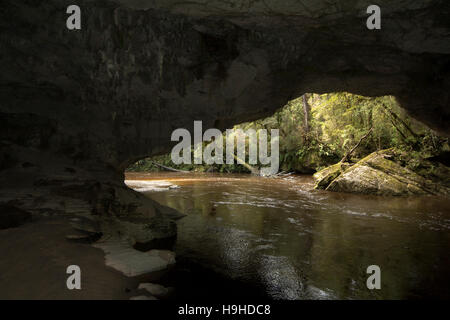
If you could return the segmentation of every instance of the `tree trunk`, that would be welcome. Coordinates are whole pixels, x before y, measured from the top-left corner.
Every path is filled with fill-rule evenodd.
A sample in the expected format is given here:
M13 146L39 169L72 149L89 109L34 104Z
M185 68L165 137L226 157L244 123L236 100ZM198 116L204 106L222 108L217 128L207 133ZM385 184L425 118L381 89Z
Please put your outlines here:
M373 127L370 128L370 129L359 141L342 159L341 162L348 162L351 155L359 146L363 140L367 138L372 131L373 129Z
M391 110L384 104L382 104L385 110L390 114L392 118L403 126L416 140L418 137L418 135L407 125L405 121L404 121L395 113Z
M308 95L305 93L303 96L303 102L304 120L305 139L306 144L308 142L308 138L310 129L310 123L309 117L311 110L311 108L308 102Z

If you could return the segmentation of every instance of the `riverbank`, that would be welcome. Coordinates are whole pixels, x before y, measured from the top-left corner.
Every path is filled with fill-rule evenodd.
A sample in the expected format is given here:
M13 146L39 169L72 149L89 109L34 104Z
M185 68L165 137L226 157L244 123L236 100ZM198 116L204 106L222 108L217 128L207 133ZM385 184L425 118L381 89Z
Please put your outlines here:
M0 249L4 254L5 259L0 259L0 299L51 300L86 300L96 299L105 300L124 300L140 298L149 298L150 294L144 289L138 289L142 281L138 278L128 277L116 270L105 265L105 255L103 250L96 248L89 244L72 242L65 239L67 235L73 233L73 229L68 218L55 217L51 218L46 217L28 223L17 228L13 228L0 231ZM171 299L181 299L185 301L224 301L237 298L268 299L260 290L242 282L232 280L185 259L181 259L173 269L171 273L167 273L160 278L158 282L169 288L177 287L175 292L172 288ZM67 266L76 264L81 268L81 290L67 290L66 281L69 276L66 272Z
M65 236L74 232L68 217L43 217L16 228L0 230L0 250L3 256L0 260L0 299L127 299L143 293L137 289L139 281L125 276L119 272L106 266L103 251L86 244L67 241ZM81 269L81 282L82 290L67 290L66 281L69 276L66 272L68 265L78 265Z
M272 178L256 177L249 175L187 174L140 174L133 173L127 183L139 187L144 195L185 214L185 218L178 220L178 236L174 249L177 262L173 269L154 282L167 287L175 287L173 299L193 301L225 301L231 299L247 300L253 298L262 300L281 299L389 299L448 298L448 280L450 231L449 200L433 196L393 197L347 194L313 190L314 184L311 176L295 176ZM144 280L128 276L106 265L109 254L88 244L69 241L65 237L74 233L71 216L34 216L32 220L17 228L0 230L0 249L6 259L0 259L0 299L126 299L151 295L147 291L138 289ZM374 263L382 268L383 288L376 292L367 290L365 268ZM66 267L73 264L79 265L82 273L82 291L66 289Z

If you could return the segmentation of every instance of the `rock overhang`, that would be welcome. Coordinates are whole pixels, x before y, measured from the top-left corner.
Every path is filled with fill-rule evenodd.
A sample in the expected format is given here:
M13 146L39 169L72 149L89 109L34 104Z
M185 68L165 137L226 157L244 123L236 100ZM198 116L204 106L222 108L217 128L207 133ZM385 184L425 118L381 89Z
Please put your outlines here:
M70 1L22 2L4 1L2 44L5 53L0 60L2 71L0 78L3 115L14 120L26 113L40 119L39 123L50 122L55 129L48 141L37 149L82 162L97 161L121 170L138 158L170 151L170 133L177 127L191 128L194 120L203 120L204 125L223 129L239 122L254 120L271 114L290 100L306 92L319 93L345 91L371 96L395 95L410 114L443 134L448 135L450 70L449 12L449 5L439 0L409 1L378 1L382 10L382 30L370 31L365 26L367 1L281 1L230 1L87 0L79 2L83 16L83 30L72 32L65 29L65 7ZM18 127L8 121L11 130ZM19 146L30 145L26 140Z

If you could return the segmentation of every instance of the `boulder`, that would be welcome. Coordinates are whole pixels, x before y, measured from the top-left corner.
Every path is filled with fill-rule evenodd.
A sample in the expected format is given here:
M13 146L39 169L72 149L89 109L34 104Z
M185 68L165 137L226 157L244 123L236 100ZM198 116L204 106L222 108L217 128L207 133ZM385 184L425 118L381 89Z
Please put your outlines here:
M70 223L73 228L78 231L84 234L93 235L97 235L101 234L100 227L99 223L96 221L92 219L85 217L80 216L80 217L73 218Z
M450 189L446 186L439 182L431 180L428 176L419 174L405 166L399 159L402 154L398 151L393 149L389 149L373 153L353 165L349 165L344 169L340 163L336 164L316 173L314 177L316 180L316 189L324 189L328 191L383 195L392 195L396 196L409 195L446 195L450 194Z
M156 250L151 250L147 252L147 256L148 255L152 257L157 257L166 261L167 265L172 265L176 263L175 257L175 253L173 251L167 250L158 250L154 249Z
M315 188L318 189L324 189L335 179L344 171L352 165L348 163L343 163L339 162L339 163L332 165L321 170L315 173L313 176L316 182Z

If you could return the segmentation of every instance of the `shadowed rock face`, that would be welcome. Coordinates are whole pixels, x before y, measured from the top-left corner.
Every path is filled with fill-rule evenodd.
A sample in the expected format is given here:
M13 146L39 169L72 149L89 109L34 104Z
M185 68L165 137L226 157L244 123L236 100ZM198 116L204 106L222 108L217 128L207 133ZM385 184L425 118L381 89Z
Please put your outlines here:
M94 213L124 212L137 207L134 201L114 203L124 191L122 171L130 164L143 157L169 151L171 147L170 134L178 127L193 128L193 120L203 120L204 128L215 127L223 129L235 123L257 119L271 114L289 100L307 92L347 91L370 96L394 94L413 117L449 136L450 48L450 10L448 1L429 0L417 1L377 1L382 9L382 30L369 31L366 27L368 1L336 1L332 4L325 0L285 1L238 1L94 0L76 1L82 11L82 31L69 31L65 26L67 17L66 10L71 1L3 0L0 5L0 100L0 128L1 134L0 183L9 190L2 193L3 202L14 200L29 208L45 207L50 194L64 198L48 206L66 212L68 208L60 203L74 197L89 204ZM144 215L163 214L161 208Z

